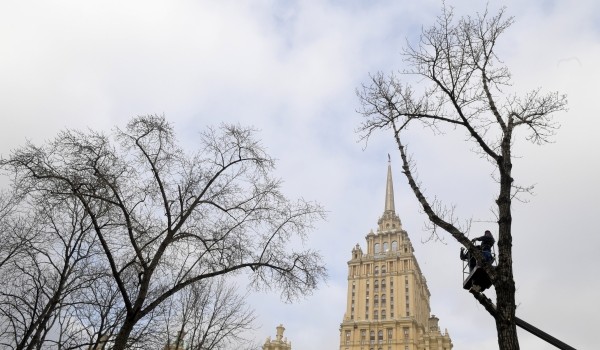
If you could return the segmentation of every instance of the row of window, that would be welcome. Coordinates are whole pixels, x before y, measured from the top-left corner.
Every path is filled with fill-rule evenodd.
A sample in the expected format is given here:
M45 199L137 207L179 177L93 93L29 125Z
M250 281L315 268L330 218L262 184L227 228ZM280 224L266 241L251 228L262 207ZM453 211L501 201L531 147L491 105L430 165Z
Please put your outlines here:
M388 261L387 264L383 264L379 266L374 264L354 265L349 268L349 275L355 277L364 274L370 275L371 274L377 275L382 274L382 275L387 273L389 267L389 272L395 272L397 267L398 271L403 270L408 270L412 268L412 264L410 259L405 259L396 264L392 261Z
M405 276L405 282L406 300L406 306L405 304L406 310L406 315L407 317L410 316L410 307L409 300L410 302L409 295L409 286L408 277Z
M385 252L389 251L389 246L388 242L384 242L383 245L383 251L381 251L381 247L380 243L375 243L374 248L375 255L376 254L383 252L385 253ZM398 249L398 242L396 241L392 241L391 246L392 251L397 251Z
M380 345L384 340L384 330L378 330L376 335L375 330L369 330L369 343L373 344L377 341ZM360 329L360 343L365 344L367 340L367 329ZM386 329L387 337L387 343L391 342L394 338L393 337L393 328ZM346 344L350 344L351 340L351 330L345 330L345 340ZM403 335L404 339L409 339L409 327L403 327Z
M374 246L374 253L377 254L388 253L386 252L390 251L388 242L384 242L382 246L380 243L375 243ZM391 251L394 252L398 251L398 245L397 241L392 241L391 247ZM405 246L404 251L406 253L408 252L408 248L406 247Z
M383 293L380 298L378 294L374 294L373 304L374 308L385 307L387 302L385 293ZM405 278L406 317L410 317L410 309L409 286L408 277ZM351 314L350 318L354 321L355 315L355 296L356 282L352 281L352 293ZM390 318L394 318L394 311L393 280L390 280ZM365 308L365 319L369 320L369 307L370 303L369 296L369 281L367 281L366 301ZM373 310L373 319L378 320L381 315L381 320L385 320L387 316L386 309L381 309L381 314L379 310ZM378 292L379 280L374 280L375 292ZM382 279L381 282L382 289L385 288L386 279Z
M375 280L374 283L374 289L373 289L376 294L377 292L378 294L380 285L378 280ZM383 279L381 281L381 290L383 291L387 288L386 281L387 280ZM354 280L352 283L352 297L355 297L356 283ZM366 283L366 295L368 296L370 292L370 283L368 280ZM392 279L390 282L390 292L393 293L394 284Z
M386 287L386 279L381 279L381 287L384 288ZM374 288L379 288L379 280L375 279L374 282ZM366 282L366 289L368 290L370 287L370 282L368 279ZM393 287L393 280L390 280L390 287ZM355 281L353 281L353 287L355 287Z

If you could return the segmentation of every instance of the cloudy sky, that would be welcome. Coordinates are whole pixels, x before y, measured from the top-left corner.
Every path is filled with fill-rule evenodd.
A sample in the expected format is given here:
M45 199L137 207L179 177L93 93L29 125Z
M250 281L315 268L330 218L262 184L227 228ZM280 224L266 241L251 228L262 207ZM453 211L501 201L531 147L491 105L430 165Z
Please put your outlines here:
M65 127L109 130L136 115L163 114L173 122L185 147L193 148L200 129L224 121L256 126L265 145L278 160L277 176L283 177L285 193L319 201L330 211L327 221L319 223L307 245L323 252L331 278L313 295L292 305L280 302L277 294L251 293L249 299L259 316L256 340L274 335L276 324L283 323L295 350L339 349L339 326L344 312L346 292L346 263L353 245L361 242L383 212L387 154L392 155L397 211L410 235L431 292L431 307L453 339L455 349L492 349L497 346L493 320L462 288L458 245L452 241L423 243L429 235L422 229L425 219L400 172L399 158L390 134L376 134L365 150L354 131L358 124L356 89L374 71L392 72L403 68L400 52L406 41L415 41L422 26L429 26L440 11L441 1L367 1L355 0L289 1L263 0L241 1L6 1L0 3L0 154L4 155L29 139L40 144ZM600 98L600 3L593 1L542 0L525 2L506 0L489 5L493 12L503 4L516 21L499 43L499 54L513 73L514 88L520 92L539 87L568 94L570 111L556 115L562 126L553 144L541 147L516 143L515 180L523 185L536 184L535 196L529 197L529 204L514 204L514 258L519 316L578 349L597 347L600 281L597 274L600 263L600 231L595 220L600 214L600 138L596 137L600 124L597 105ZM460 133L441 139L416 131L410 144L426 193L457 206L457 214L474 220L473 235L494 227L490 210L496 191L487 163L473 154ZM461 15L483 10L482 1L447 1ZM523 349L547 349L551 346L524 332L519 337Z

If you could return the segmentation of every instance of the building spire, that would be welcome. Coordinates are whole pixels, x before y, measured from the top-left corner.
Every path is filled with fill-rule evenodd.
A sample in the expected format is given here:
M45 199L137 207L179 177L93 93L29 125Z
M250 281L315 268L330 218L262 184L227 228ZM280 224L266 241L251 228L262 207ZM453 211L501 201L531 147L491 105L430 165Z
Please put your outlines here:
M395 213L394 196L392 176L391 169L391 158L388 152L388 161L387 180L386 187L385 206L384 213L390 212Z
M387 179L386 186L385 205L383 214L378 221L378 232L382 232L388 230L401 229L401 221L395 211L394 196L393 184L391 168L391 159L388 153L388 162Z

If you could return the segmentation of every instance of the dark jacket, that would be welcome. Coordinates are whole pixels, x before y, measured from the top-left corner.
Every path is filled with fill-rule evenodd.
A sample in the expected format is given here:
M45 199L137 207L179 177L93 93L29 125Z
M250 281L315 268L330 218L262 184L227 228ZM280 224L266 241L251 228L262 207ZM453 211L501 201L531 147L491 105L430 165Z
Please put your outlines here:
M484 235L485 236L478 237L472 240L475 241L481 241L481 247L482 251L491 251L491 249L495 242L495 240L492 236L488 236Z

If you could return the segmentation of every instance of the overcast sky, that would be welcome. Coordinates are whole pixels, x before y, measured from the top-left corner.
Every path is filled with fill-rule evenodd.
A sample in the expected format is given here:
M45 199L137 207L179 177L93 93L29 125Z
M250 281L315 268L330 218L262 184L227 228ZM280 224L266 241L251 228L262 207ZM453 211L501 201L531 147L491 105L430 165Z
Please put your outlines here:
M259 317L255 338L260 342L275 334L275 326L282 322L295 350L339 349L339 326L345 310L347 261L352 247L363 240L383 212L387 155L391 153L397 211L415 247L417 258L431 290L431 309L451 335L456 350L496 348L495 326L489 315L461 286L461 264L458 258L458 245L452 241L423 243L429 234L422 229L425 220L400 171L400 160L390 134L376 134L365 150L354 131L359 122L355 90L372 72L402 70L401 47L416 39L422 26L429 26L440 11L441 1L261 1L14 1L0 1L0 154L4 155L29 139L39 144L66 127L108 130L136 115L164 114L175 126L182 143L191 150L201 129L224 121L256 126L265 145L278 160L277 175L284 179L284 191L290 196L320 201L330 213L326 222L319 222L307 245L322 251L331 278L315 294L292 305L281 303L277 293L252 293L249 298ZM599 311L600 234L596 220L600 214L600 149L598 105L600 98L600 3L596 1L495 1L490 10L495 11L503 3L516 22L499 42L499 56L512 70L514 87L518 92L536 88L569 94L569 111L555 115L562 126L553 144L540 147L517 142L514 179L522 185L536 184L535 194L527 204L514 204L514 262L519 316L578 349L596 349ZM489 228L496 235L491 209L496 191L487 163L471 152L463 133L450 134L444 139L416 132L409 143L427 194L456 205L458 215L474 219L473 236ZM447 1L461 15L483 10L482 1ZM524 332L519 336L522 349L547 349L551 346Z

